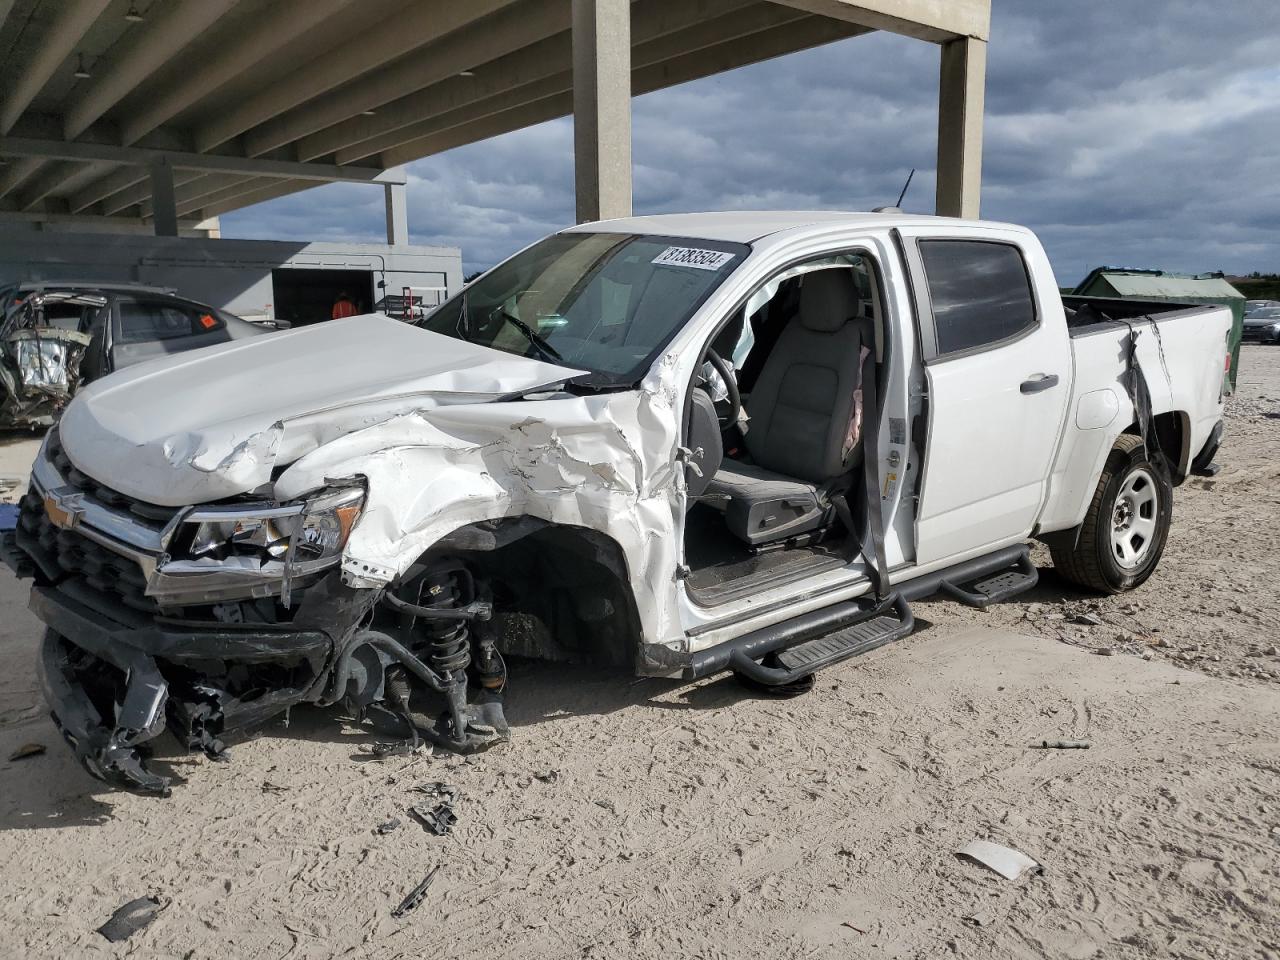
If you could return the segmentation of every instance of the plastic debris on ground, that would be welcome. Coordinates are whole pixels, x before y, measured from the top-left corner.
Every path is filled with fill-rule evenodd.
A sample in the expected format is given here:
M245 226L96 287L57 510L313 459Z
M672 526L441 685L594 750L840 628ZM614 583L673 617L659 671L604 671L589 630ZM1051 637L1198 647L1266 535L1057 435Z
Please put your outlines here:
M142 897L129 902L118 908L109 920L97 930L109 942L122 942L147 926L168 906L168 901L157 897Z
M456 786L438 781L422 783L413 789L417 792L425 794L433 799L449 804L455 803L460 796L460 791Z
M425 897L427 891L440 867L436 866L432 868L423 881L408 894L404 899L392 912L392 917L398 919L419 906Z
M1089 741L1079 740L1057 739L1059 740L1044 740L1033 742L1028 746L1032 749L1089 749L1091 745Z
M409 808L409 813L415 817L428 831L438 836L443 836L449 834L457 822L457 817L449 803L440 803L431 808L424 805L413 806Z
M985 866L1009 880L1016 880L1025 874L1042 872L1043 868L1037 861L1017 850L984 840L975 839L956 851L956 856L969 859Z
M10 762L44 754L47 748L42 744L38 743L28 743L18 747L8 758Z

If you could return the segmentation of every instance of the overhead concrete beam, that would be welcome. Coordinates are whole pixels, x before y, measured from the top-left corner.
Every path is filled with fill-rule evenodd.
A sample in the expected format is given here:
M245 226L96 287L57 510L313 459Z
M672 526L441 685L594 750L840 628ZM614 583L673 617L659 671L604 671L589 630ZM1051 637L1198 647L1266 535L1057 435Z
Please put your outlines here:
M22 158L8 161L0 170L0 198L7 194L35 175L45 161L37 158Z
M255 156L308 136L349 118L359 118L363 112L380 108L411 91L420 90L451 78L470 80L458 75L563 31L569 28L569 0L526 0L520 3L504 5L486 19L478 19L440 38L411 57L371 73L338 90L318 103L310 104L268 122L248 132L244 138L245 154ZM318 150L318 143L300 144L299 159L305 160L324 155L336 148Z
M290 0L272 4L255 24L254 29L194 67L176 84L150 98L138 112L120 123L122 144L131 145L202 98L245 73L350 4L354 0Z
M116 169L114 164L103 162L92 162L81 164L76 174L66 180L58 192L60 196L69 202L69 198L85 188L92 183L99 181Z
M240 178L236 183L226 185L201 197L197 209L206 210L215 205L220 205L284 182L293 182L258 177Z
M76 192L69 199L69 206L72 213L79 213L98 203L147 179L147 170L137 167L125 166Z
M531 100L572 88L571 35L567 30L513 52L478 69L475 77L453 77L382 106L374 117L356 117L298 142L299 159L305 160L333 153L340 164L374 155L403 141L432 132L426 127L434 118L479 102L499 105L489 113L515 105L505 94L544 78L557 77L558 82L531 94ZM662 55L653 43L661 38L690 50L756 31L763 25L779 25L808 15L766 3L745 3L741 0L695 0L677 5L645 5L632 10L632 65L650 62Z
M980 212L980 204L987 46L985 41L962 37L941 46L937 160L936 210L938 215L978 219Z
M107 6L110 0L64 0L54 8L58 10L58 17L23 64L12 87L0 105L0 136L7 133L60 66L74 50L90 27Z
M207 151L301 104L327 93L367 73L377 65L402 56L515 2L511 0L470 0L466 4L452 0L415 0L393 18L375 24L363 33L319 55L254 96L223 113L195 132L196 151ZM259 153L267 151L259 142L253 149Z
M193 153L137 147L122 147L99 143L71 142L14 137L0 137L0 155L41 157L45 158L111 162L149 167L154 161L163 159L176 169L242 173L248 176L264 176L331 181L391 182L387 173L379 168L342 166L234 156L230 155Z
M48 197L62 189L67 182L82 170L82 165L69 161L56 161L45 165L38 175L28 181L17 193L17 205L19 210L28 211L34 208Z
M638 18L633 23L632 70L633 94L637 82L644 83L645 69L669 60L724 46L736 39L778 29L800 20L816 21L809 15L764 2L746 9L689 25L679 32L666 31L655 39L642 41L635 34ZM437 114L427 105L431 89L414 96L418 110L426 118L376 138L337 152L334 158L340 164L355 162L393 148L398 145L534 101L540 101L556 94L572 92L572 71L564 70L542 79L518 86L507 85L502 92ZM838 29L843 32L847 29L841 24Z
M388 163L407 163L465 145L525 128L570 114L573 106L572 92L565 92L484 117L472 123L458 126L412 140L381 154L381 159Z
M67 110L64 135L67 140L75 139L94 122L185 47L231 8L238 0L172 0L167 4L152 5L150 19L141 26L129 43L117 45L111 52L111 64L93 79L84 96Z
M206 174L178 190L178 211L180 216L196 212L204 207L210 197L244 182L246 178L233 174ZM144 217L150 213L149 205L144 201L142 206ZM249 178L256 181L261 178Z
M297 142L299 160L308 160L334 153L350 146L386 136L394 131L455 108L493 96L522 84L563 70L569 61L571 42L567 27L558 34L538 40L495 62L487 64L473 76L460 76L457 69L438 70L433 62L429 72L415 65L413 85L397 88L417 90L413 94L378 104L375 116L358 116L348 112L349 102L338 115L344 120L303 138ZM361 154L369 157L378 151L374 148ZM423 80L428 82L421 87L416 85ZM334 157L340 163L351 162Z
M180 217L197 211L204 205L205 199L216 193L241 184L249 180L271 182L270 178L248 178L238 174L197 174L193 176L188 173L186 180L181 173L175 175L175 191L177 211ZM139 206L140 215L145 218L152 217L154 210L149 194L149 183L146 196L132 200Z
M632 213L631 80L630 0L572 0L573 93L575 186L578 222L625 217Z
M228 201L211 204L205 207L203 212L206 217L216 217L231 211L299 192L315 186L314 182L302 181L287 181L279 181Z
M943 43L961 36L985 40L989 37L991 0L774 0L807 12L937 43Z
M116 193L100 202L106 214L117 214L132 207L147 203L151 195L151 186L149 168L134 168L141 173L141 180L122 191ZM174 174L175 189L205 176L197 171L177 170Z
M632 73L632 95L636 96L746 65L832 42L865 32L867 28L815 16L804 16L798 20L638 68ZM380 162L389 167L440 153L469 143L510 132L567 115L572 109L572 92L566 91L538 99L528 95L523 105L497 112L487 112L482 104L474 108L481 116L468 122L459 122L407 141L380 154ZM438 118L441 124L449 123L451 117Z

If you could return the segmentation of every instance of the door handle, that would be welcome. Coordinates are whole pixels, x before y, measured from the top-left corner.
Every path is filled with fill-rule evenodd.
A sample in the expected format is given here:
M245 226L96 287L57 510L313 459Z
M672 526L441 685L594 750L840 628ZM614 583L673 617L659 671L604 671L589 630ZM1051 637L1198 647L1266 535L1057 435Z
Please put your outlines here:
M1060 377L1056 374L1036 374L1021 383L1019 391L1023 394L1032 394L1044 391L1050 389L1058 384Z

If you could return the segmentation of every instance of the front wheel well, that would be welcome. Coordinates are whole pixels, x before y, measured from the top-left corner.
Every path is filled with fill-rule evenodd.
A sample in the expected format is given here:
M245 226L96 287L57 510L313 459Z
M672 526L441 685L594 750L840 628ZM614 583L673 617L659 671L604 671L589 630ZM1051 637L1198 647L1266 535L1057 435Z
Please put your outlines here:
M434 544L404 577L413 577L413 569L442 556L459 557L482 585L493 593L494 613L492 624L499 649L508 654L550 660L599 663L617 666L633 666L639 649L640 624L624 552L614 539L593 529L549 522L538 518L523 516L480 522L460 528Z

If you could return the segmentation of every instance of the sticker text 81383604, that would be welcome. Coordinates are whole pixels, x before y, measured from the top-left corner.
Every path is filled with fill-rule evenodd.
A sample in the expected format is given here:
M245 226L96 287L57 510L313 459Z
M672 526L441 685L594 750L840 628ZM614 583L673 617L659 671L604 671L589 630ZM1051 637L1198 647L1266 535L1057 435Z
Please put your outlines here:
M718 270L733 259L733 254L722 251L672 246L667 248L650 262L655 265L679 266L712 271Z

